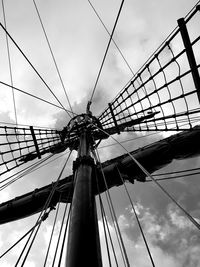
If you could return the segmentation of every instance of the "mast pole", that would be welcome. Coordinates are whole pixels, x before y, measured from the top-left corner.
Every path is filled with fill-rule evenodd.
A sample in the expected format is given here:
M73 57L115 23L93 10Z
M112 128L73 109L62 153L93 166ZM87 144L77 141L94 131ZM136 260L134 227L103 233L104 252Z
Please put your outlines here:
M67 248L66 266L69 267L92 266L98 267L102 267L100 244L99 237L97 216L96 209L95 196L93 192L93 188L94 172L93 173L94 162L91 156L90 157L91 138L89 138L89 130L85 127L80 136L79 143L78 156L74 164L74 191L72 203L72 207L70 220L68 241Z

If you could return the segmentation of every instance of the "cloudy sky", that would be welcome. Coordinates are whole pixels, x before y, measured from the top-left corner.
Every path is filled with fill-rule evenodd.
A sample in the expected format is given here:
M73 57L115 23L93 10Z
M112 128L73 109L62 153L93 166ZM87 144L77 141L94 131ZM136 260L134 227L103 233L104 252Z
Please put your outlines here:
M71 0L45 1L36 1L42 19L73 109L77 113L84 112L88 100L91 95L108 40L108 36L92 9L87 0ZM151 183L141 184L127 185L131 195L135 202L138 215L142 223L156 266L200 267L200 240L199 233L175 206ZM117 27L114 38L135 73L171 31L176 27L178 18L184 17L195 4L197 0L161 0L146 1L126 0ZM32 0L4 0L7 26L8 31L65 107L69 108L47 44ZM111 192L131 266L150 266L150 262L129 202L123 188L114 188ZM111 45L94 97L92 108L93 114L98 115L123 87L132 76L130 72L115 47ZM68 115L57 108L16 92L15 94L18 123L51 127L64 127L69 119ZM56 101L22 56L10 41L10 49L14 86L56 104ZM65 157L25 177L16 184L1 192L0 200L4 201L49 183L55 180L64 162ZM199 193L200 187L197 176L162 183L174 196L196 219L200 219L199 209L200 205ZM37 216L29 218L0 227L0 248L2 252L16 239L31 227ZM54 214L51 215L42 228L41 233L25 266L36 267L42 264ZM111 32L120 4L120 0L91 0L93 4L107 27ZM0 122L15 122L11 88L0 85ZM10 80L5 37L5 33L0 28L0 81L10 84ZM196 158L185 161L175 161L162 171L168 171L199 167L200 158ZM154 135L149 137L138 139L136 143L127 143L126 147L131 150L140 147L160 139L163 135ZM99 150L102 161L116 156L125 152L115 146ZM2 260L1 266L9 267L14 265L19 254L19 247ZM139 136L134 133L121 136L120 141ZM103 231L101 219L99 221L101 241L103 241ZM74 154L64 175L71 173L71 164ZM113 223L108 216L110 231L114 233ZM57 235L61 220L60 218L55 230ZM108 260L104 255L104 265L108 266ZM1 6L0 18L3 23L3 15ZM106 255L104 244L101 253ZM50 258L54 257L52 248ZM42 249L38 252L39 245Z

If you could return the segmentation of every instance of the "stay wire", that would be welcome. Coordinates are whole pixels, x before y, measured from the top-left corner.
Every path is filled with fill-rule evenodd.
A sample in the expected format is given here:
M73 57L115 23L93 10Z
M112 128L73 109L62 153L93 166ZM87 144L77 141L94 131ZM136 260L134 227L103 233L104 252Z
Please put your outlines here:
M40 220L38 217L38 220L36 222L34 227L32 227L30 233L31 231L31 233L28 238L24 246L18 259L15 265L15 267L16 267L21 259L22 256L32 236L36 227L37 227L36 233L38 231L41 224L43 220L42 216ZM46 218L48 217L48 213L52 210L50 208L49 212L44 214L45 215L47 214ZM22 264L21 266L23 266Z
M101 74L101 72L103 68L104 63L109 49L111 43L115 30L119 17L121 13L122 8L124 3L124 0L122 0L121 3L117 16L115 22L113 29L111 33L107 47L104 55L103 60L100 67L97 77L93 90L91 96L90 101L90 105L91 105L97 85L98 82Z
M113 223L114 228L117 240L119 247L123 262L125 267L127 266L126 264L126 260L124 255L122 246L120 240L117 227L116 228L117 221L115 224L115 219L113 214L116 212L113 210L108 197L108 190L109 190L108 188L105 192L105 194L108 206ZM113 249L113 254L115 255L115 259L116 259L116 255L115 253L113 244L112 239L110 234L110 230L109 233L108 231L110 239ZM94 150L93 153L93 155L96 161L96 165L98 163L97 156L97 155ZM107 221L106 219L106 223L108 230L109 228ZM104 216L106 217L105 210L104 212ZM107 182L106 184L104 180L105 187L107 184ZM101 171L102 173L102 170Z
M49 155L49 156L41 160L40 161L33 164L13 175L12 175L9 177L0 182L1 183L5 182L5 181L10 179L14 176L18 174L20 174L16 177L15 177L10 181L5 184L4 183L1 187L0 185L0 191L1 191L11 184L25 176L30 173L35 171L37 169L33 169L35 168L50 158L54 156L53 155ZM42 167L41 165L40 167Z
M190 172L193 171L200 170L200 168L193 168L189 169L186 169L177 171L169 172L155 174L153 175L154 177L166 175L170 175L180 173Z
M53 186L51 191L48 197L42 210L39 215L37 220L36 223L37 224L40 219L45 215L46 210L47 210L54 193L55 193L56 188L61 177L66 166L68 162L69 158L71 155L71 151L69 155L69 156L68 156L56 181ZM16 267L20 260L24 252L33 233L34 232L32 232L23 249L19 257L15 266ZM32 241L31 243L26 254L24 259L26 260L27 258L33 243ZM38 228L34 237L32 238L35 238L38 232L39 228L41 224L41 222L38 226ZM23 265L24 263L26 261L23 261ZM23 266L22 264L21 267Z
M115 41L113 37L112 40L112 41L116 48L126 64L132 75L134 76L135 74L132 69L130 65L126 59L118 45ZM87 0L94 12L103 26L108 35L111 36L111 34L105 24L100 16L94 6L91 2L90 0Z
M97 177L97 172L95 167L95 177L97 188L98 195L100 206L101 214L103 225L105 239L107 252L108 256L109 265L110 267L112 266L111 262L111 258L109 248L107 234L105 224L104 217L102 209L102 205L101 198L99 190L99 185Z
M112 41L118 51L120 55L124 61L130 72L131 72L132 76L135 76L135 74L133 70L125 57L121 50L116 42L112 36ZM87 0L94 12L104 28L108 35L111 37L111 34L105 24L100 16L94 6L91 2L90 0ZM145 95L147 96L147 93L143 87L142 88L142 89ZM140 86L140 83L138 79L137 78L137 82ZM151 99L149 99L151 106L153 106L150 100Z
M176 201L172 195L171 196L163 186L149 173L138 161L123 145L112 136L108 134L108 133L97 126L95 125L96 129L97 128L108 136L110 137L122 147L127 153L136 165L141 169L144 174L148 177L162 190L164 194L168 196L168 198L170 198L172 202L174 202L179 209L182 210L182 211L192 223L196 226L199 231L200 229L200 225L185 209Z
M110 193L106 180L105 176L100 159L99 154L97 149L96 152L96 159L98 163L99 161L101 171L103 178L106 189L106 194L107 202L110 203L111 209L113 213L113 214L117 229L117 231L119 235L120 242L122 246L124 257L125 255L125 261L128 267L130 267L130 266L127 254L122 237L120 229L118 223L116 215L113 204L110 194Z
M67 208L69 206L67 218L66 223L66 224L63 237L62 245L60 253L59 261L58 265L59 267L62 259L62 255L61 251L63 251L64 247L64 246L66 235L69 219L69 218L71 211L71 204L70 207L68 204L70 203L66 203L66 206L65 207L63 216L60 229L58 238L56 247L53 260L52 265L52 267L54 266L56 258L58 252L58 248L60 243L61 234L64 226L64 220L66 216ZM67 202L68 202L70 194L72 193L72 187L68 194L66 202ZM74 182L74 176L73 178L73 184Z
M52 90L51 89L44 79L39 73L35 67L33 65L28 58L24 53L22 50L15 41L6 29L0 21L0 25L3 30L4 30L7 35L17 48L29 64L41 80L45 85L47 88L51 93L60 105L66 112L70 118L71 118L69 114L69 113L73 113L70 111L65 109L63 105Z
M66 239L67 230L68 228L69 220L71 212L71 208L72 206L70 205L69 209L66 223L64 232L62 244L60 252L59 262L58 263L58 267L60 267L62 259L64 247Z
M20 267L23 267L26 261L30 251L35 240L41 225L41 223L39 223L36 230L31 242L25 256L22 263Z
M200 174L200 172L196 172L196 173L187 174L183 175L179 175L171 177L156 178L155 180L157 181L168 180L176 179L188 177ZM146 182L152 182L152 180L148 179L150 180L146 180Z
M11 60L10 49L8 39L7 33L6 35L5 33L6 39L7 52L8 58L9 68L10 78L11 86L13 87L13 80L12 67ZM13 105L14 109L14 113L16 125L18 125L17 113L16 106L15 96L14 89L12 88ZM3 16L5 29L7 29L6 16L5 9L4 0L2 0L2 4Z
M119 267L115 251L111 235L108 223L106 216L105 211L102 200L102 198L100 202L102 213L103 211L103 215L105 220L106 226L108 233L110 241L110 242L112 249L115 261L117 267Z
M11 250L19 243L32 231L33 231L38 224L39 222L36 224L29 230L20 238L10 247L2 254L1 253L0 258L2 258L4 256Z
M68 203L66 203L63 215L60 229L59 234L57 241L56 247L53 260L52 265L52 267L54 266L56 258L58 251L58 249L60 241L62 230L63 230L64 222L65 217L68 205Z
M15 90L27 95L32 97L36 99L51 105L60 109L65 110L65 108L57 105L44 99L32 94L27 92L23 90L8 84L2 81L0 81L0 84L4 85Z
M105 219L103 215L102 207L102 203L100 201L100 207L102 220L103 224L104 234L106 245L107 252L109 264L110 267L112 267L111 258L109 248L108 239L106 229L105 223Z
M45 258L44 264L43 266L45 267L47 262L48 257L50 248L52 243L53 233L54 235L55 226L57 221L58 211L59 213L60 204L61 194L59 200L59 201L55 216L53 224L51 233L48 246Z
M70 102L69 97L66 90L64 83L59 70L54 54L48 37L47 34L47 33L44 26L40 13L35 0L33 0L33 3L35 7L36 12L38 16L42 29L46 40L52 57L55 67L61 83L63 89L68 103L71 111L73 113L72 107ZM71 114L69 114L70 116L71 118Z
M119 175L124 187L132 208L135 216L141 233L147 250L149 257L153 267L155 267L154 261L151 254L148 243L147 241L143 230L139 219L137 214L132 200L128 191L127 187L123 178L120 171L117 166L117 170L119 174Z

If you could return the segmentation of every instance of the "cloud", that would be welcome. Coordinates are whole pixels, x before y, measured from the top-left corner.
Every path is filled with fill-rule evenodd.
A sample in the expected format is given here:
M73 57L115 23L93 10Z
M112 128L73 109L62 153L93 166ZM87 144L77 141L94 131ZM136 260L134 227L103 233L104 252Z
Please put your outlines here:
M155 210L143 207L140 203L135 206L138 211L139 218L149 246L155 265L170 266L188 266L190 267L199 266L200 262L198 255L200 250L199 247L200 239L197 231L194 227L181 213L173 204L168 205L167 213L158 214ZM149 258L144 243L134 219L133 216L129 217L122 213L118 218L118 222L120 227L127 252L131 266L149 266ZM99 222L100 228L100 233L101 241L103 241L103 233L102 222ZM113 236L115 232L112 224L110 222L109 228ZM133 214L132 209L128 206L129 214ZM105 243L102 249L105 256ZM113 237L114 242L118 243L116 239L117 238ZM120 251L116 250L119 258ZM139 234L136 236L135 232Z

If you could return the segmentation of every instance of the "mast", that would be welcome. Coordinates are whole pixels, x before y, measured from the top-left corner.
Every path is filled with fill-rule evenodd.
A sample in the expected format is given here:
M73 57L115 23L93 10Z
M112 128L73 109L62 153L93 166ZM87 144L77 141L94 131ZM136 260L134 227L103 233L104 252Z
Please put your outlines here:
M68 267L91 266L102 267L100 244L96 208L95 197L93 188L93 184L96 180L94 174L94 161L90 155L91 151L92 139L90 133L89 126L88 128L84 122L84 125L81 130L81 133L79 139L78 156L74 164L74 192L72 202L71 219L70 217L69 233L67 249L66 266ZM85 115L83 120L87 121L87 115Z

